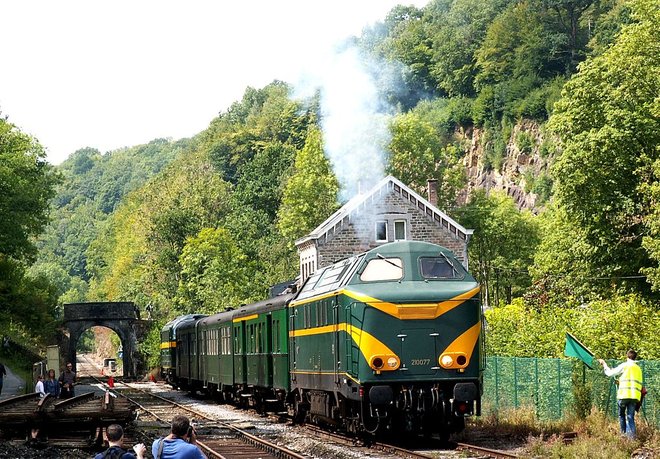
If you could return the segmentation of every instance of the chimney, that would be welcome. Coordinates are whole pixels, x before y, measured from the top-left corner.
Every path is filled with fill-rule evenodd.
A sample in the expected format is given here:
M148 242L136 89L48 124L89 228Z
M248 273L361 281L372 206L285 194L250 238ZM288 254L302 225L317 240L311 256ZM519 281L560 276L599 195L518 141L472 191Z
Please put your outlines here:
M437 207L438 202L437 187L437 180L435 179L428 179L427 182L428 187L427 185L428 200L432 205Z

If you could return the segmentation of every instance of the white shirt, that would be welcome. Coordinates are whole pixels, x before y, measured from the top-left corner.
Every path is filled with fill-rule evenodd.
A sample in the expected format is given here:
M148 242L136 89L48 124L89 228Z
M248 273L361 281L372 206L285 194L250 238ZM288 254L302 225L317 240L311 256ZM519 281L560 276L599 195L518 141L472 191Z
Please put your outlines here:
M45 397L46 395L44 388L43 382L42 380L38 380L37 384L36 382L35 391L37 393L39 393L41 398Z

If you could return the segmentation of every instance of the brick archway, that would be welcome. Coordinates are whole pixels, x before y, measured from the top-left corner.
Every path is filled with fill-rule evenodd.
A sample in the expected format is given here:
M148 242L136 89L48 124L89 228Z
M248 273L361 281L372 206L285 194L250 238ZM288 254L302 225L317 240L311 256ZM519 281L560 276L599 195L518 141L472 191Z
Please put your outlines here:
M123 359L124 377L135 378L143 371L143 360L137 350L138 339L142 338L148 327L149 321L140 320L139 311L133 302L94 302L92 303L72 303L64 305L64 326L69 332L69 342L68 349L63 352L69 362L73 363L75 372L76 360L76 348L81 335L88 329L95 326L102 326L110 329L118 335L121 341L123 352Z

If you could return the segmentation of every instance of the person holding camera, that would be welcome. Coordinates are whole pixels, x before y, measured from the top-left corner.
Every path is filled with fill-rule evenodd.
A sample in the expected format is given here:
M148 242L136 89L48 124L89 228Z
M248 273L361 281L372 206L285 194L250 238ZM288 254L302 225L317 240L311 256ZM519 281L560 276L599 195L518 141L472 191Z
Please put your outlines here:
M171 433L166 437L155 440L152 446L152 454L155 459L207 459L198 446L195 431L187 417L182 415L178 415L173 418L171 425Z

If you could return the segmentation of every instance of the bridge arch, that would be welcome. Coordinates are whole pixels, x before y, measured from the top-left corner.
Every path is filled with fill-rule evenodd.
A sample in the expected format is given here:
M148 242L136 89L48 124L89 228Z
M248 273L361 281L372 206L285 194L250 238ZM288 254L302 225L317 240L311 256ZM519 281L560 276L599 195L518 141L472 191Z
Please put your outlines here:
M89 303L72 303L64 304L64 320L63 325L69 332L69 342L68 349L64 352L67 360L73 363L75 372L76 362L76 348L82 334L87 330L95 326L107 327L118 335L122 344L123 354L124 377L135 378L143 371L143 360L139 354L137 348L138 339L142 338L148 329L149 321L141 320L138 308L131 302L91 302Z

